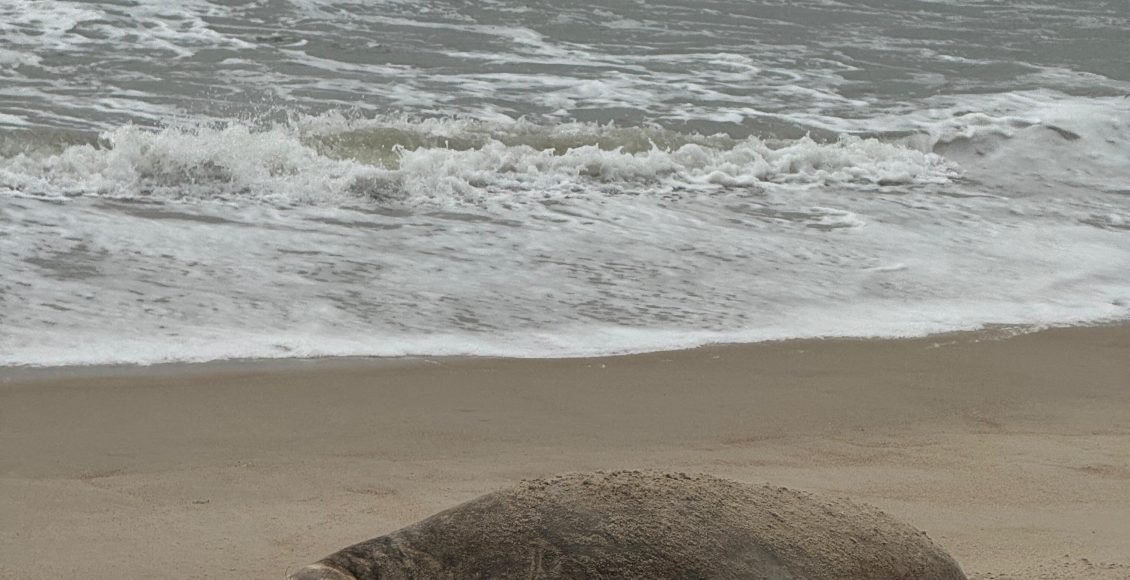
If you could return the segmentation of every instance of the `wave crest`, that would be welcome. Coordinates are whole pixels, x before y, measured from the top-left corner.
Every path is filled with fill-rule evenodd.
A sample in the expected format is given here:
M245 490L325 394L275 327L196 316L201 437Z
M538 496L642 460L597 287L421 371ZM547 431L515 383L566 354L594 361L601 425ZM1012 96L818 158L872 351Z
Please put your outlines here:
M52 146L38 145L0 156L0 188L32 196L94 195L119 198L200 199L249 199L289 203L340 204L366 197L412 205L479 203L504 197L507 201L581 194L635 194L706 191L771 184L859 184L874 185L944 182L959 175L956 166L935 154L884 141L845 136L834 142L818 142L810 138L788 141L765 141L755 137L736 139L723 135L685 134L653 127L619 127L578 123L545 127L524 122L500 123L439 119L417 120L396 119L350 120L329 114L259 129L246 123L150 130L129 125L103 134L95 141Z

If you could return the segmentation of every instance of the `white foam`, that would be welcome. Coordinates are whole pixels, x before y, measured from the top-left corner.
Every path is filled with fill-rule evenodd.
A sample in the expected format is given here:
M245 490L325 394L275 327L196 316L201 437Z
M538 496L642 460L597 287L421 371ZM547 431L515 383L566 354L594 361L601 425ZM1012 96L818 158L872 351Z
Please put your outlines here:
M670 149L602 151L589 144L552 154L519 142L624 137L610 128L576 124L549 129L516 122L504 126L467 121L389 121L383 129L415 127L414 139L460 140L460 147L425 147L397 160L410 205L390 205L346 197L353 209L336 204L330 188L278 198L246 192L248 183L271 183L270 167L314 167L341 162L341 176L362 165L382 176L394 171L316 154L317 139L354 137L384 143L372 123L329 118L306 119L270 139L244 128L158 134L131 129L117 164L98 160L102 179L135 180L141 159L150 175L182 176L183 163L220 163L229 176L200 190L237 183L225 196L173 201L165 191L111 203L99 195L50 201L0 194L0 268L6 275L0 286L0 364L80 364L293 356L406 355L582 356L689 347L702 344L824 336L909 336L995 324L1068 324L1130 317L1130 245L1118 220L1130 212L1125 202L1099 214L1096 205L1052 196L1014 199L943 195L961 187L940 175L886 192L871 181L891 174L882 163L904 163L905 148L858 140L822 145L802 140L774 149L762 143L708 137ZM69 175L81 175L96 149L55 160L80 163ZM756 178L759 187L714 183L720 175ZM175 151L206 145L220 148L183 157ZM315 189L320 181L289 174L287 178Z
M793 115L793 119L824 130L843 133L910 133L899 141L920 151L936 153L961 166L964 176L998 192L1019 195L1055 190L1061 193L1085 195L1089 192L1117 190L1130 180L1130 167L1126 152L1130 147L1130 99L1122 97L1080 97L1049 90L1034 90L999 94L959 95L932 98L920 108L909 112L891 113L858 119L799 114Z
M101 146L81 145L68 147L60 153L24 154L0 161L0 187L27 194L66 195L98 195L110 197L178 199L197 196L221 198L242 194L253 199L288 201L318 199L331 204L363 169L357 164L325 158L300 143L296 136L279 131L252 132L247 126L235 125L220 129L150 131L135 127L126 127L101 135Z
M931 128L932 148L958 161L972 174L982 180L1011 190L1052 187L1072 189L1083 192L1110 189L1114 184L1130 182L1130 100L1116 97L1098 98L1082 98L1047 92L1004 94L988 105L981 104L982 112L957 115Z
M260 130L239 123L221 127L169 128L157 132L129 126L102 135L100 146L78 145L56 152L28 153L0 160L0 188L31 194L161 198L237 198L338 205L351 197L363 201L368 195L411 203L457 204L490 200L522 203L532 193L545 197L583 190L598 192L671 191L676 188L752 187L764 183L817 184L943 183L957 176L957 168L935 155L872 139L849 137L828 144L806 138L773 146L754 137L737 141L723 137L681 136L657 130L638 130L582 124L545 127L518 122L492 123L435 119L416 122L392 119L351 122L333 115ZM361 139L362 146L326 153L320 145L351 138ZM445 147L437 138L469 141L468 146ZM662 147L648 140L653 138L681 141Z
M36 55L31 53L12 50L5 48L0 48L0 68L12 68L20 66L31 66L38 65L42 60Z
M240 123L149 130L128 126L102 134L99 145L53 145L0 159L0 257L0 303L6 318L0 337L0 363L49 365L289 356L448 354L515 356L577 356L687 347L710 343L822 336L905 336L999 324L1066 324L1126 318L1130 313L1128 204L1126 195L1061 195L1040 190L989 196L990 185L969 181L967 169L932 152L970 141L1004 155L1028 151L1027 130L1102 153L1116 134L1099 118L1092 127L1076 117L1112 110L1101 100L1095 107L1037 119L977 112L911 123L925 131L891 140L864 139L768 141L676 133L658 128L569 123L550 126L510 119L296 117L286 124L261 127ZM1049 124L1079 136L1073 140L1045 126Z
M83 23L96 21L104 15L98 7L76 2L62 1L45 2L32 0L14 0L0 5L0 36L14 46L33 46L66 49L74 46L74 42L82 42L83 38L68 33Z

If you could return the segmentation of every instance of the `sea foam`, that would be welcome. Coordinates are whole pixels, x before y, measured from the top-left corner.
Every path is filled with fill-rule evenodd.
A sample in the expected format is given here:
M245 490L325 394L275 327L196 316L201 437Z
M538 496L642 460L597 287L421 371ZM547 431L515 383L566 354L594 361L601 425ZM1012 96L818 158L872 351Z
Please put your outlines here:
M703 191L768 184L886 184L941 183L958 176L958 168L938 155L893 143L848 136L827 143L808 139L768 142L755 137L735 139L722 135L685 135L656 128L623 128L579 123L548 127L519 122L504 124L465 121L373 119L353 122L334 117L301 119L291 124L257 128L242 123L152 130L129 126L101 134L96 143L26 150L0 158L0 188L29 195L164 199L240 199L334 205L353 199L375 198L412 205L473 203L504 198L512 202L588 192L656 195L682 189Z
M1109 127L1069 118L1015 121L963 114L946 116L913 132L785 140L686 133L657 128L440 118L353 119L339 115L306 116L276 125L243 122L152 130L129 126L105 133L8 134L0 146L0 267L6 274L0 286L0 364L146 363L256 357L453 355L566 357L680 348L712 343L838 336L911 336L997 324L1034 326L1116 320L1130 316L1128 199L1124 194L1037 187L1001 191L989 166L977 166L979 147L998 159L1027 156L1031 131L1066 147L1102 147ZM1105 159L1088 168L1080 155L1077 167L1032 169L1072 176L1099 171Z

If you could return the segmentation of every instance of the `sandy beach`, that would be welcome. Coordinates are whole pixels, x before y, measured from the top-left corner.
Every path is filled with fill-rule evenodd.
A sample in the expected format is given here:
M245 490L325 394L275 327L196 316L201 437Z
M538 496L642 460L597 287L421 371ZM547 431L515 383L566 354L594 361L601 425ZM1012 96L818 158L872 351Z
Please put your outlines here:
M972 578L1128 578L1130 570L1130 326L1052 330L1009 338L986 333L887 341L843 340L793 341L597 359L523 360L465 359L283 361L121 368L0 370L0 578L282 578L287 570L520 479L576 470L642 468L709 473L751 483L767 482L866 501L922 529L953 554Z

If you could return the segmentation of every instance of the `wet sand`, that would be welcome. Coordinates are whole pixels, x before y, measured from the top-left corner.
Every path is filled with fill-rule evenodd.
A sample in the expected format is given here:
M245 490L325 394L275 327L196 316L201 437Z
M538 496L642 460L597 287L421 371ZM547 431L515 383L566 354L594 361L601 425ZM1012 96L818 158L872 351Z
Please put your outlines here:
M125 369L0 370L0 578L282 578L285 571L351 543L379 535L464 500L528 477L575 470L645 468L708 473L752 483L767 482L869 502L925 531L955 556L972 578L1130 578L1130 336L1130 326L1054 330L1004 339L981 333L896 341L795 341L599 359L543 360L451 359L380 361L353 360L228 363Z

